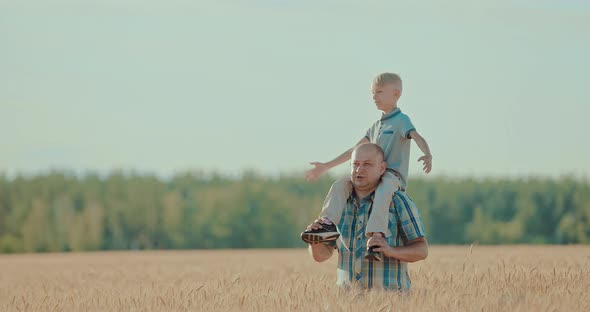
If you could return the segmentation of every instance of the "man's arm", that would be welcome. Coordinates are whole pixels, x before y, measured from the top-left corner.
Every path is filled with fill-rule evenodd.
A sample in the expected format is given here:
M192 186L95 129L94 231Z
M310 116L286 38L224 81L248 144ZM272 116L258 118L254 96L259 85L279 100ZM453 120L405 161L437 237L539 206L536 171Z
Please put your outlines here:
M317 243L319 244L310 244L309 247L309 251L313 258L316 262L322 262L327 260L332 256L334 249L334 248L322 243Z
M383 252L383 255L386 257L398 259L405 262L414 262L425 259L428 255L428 244L425 238L421 237L411 241L407 242L405 246L395 247L391 246L387 243L383 237L376 235L370 238L367 243L368 246L379 246L379 248L375 248L374 251L379 252Z
M432 157L428 144L424 138L415 130L414 130L409 133L410 138L414 140L420 149L424 154L423 156L418 159L418 162L423 161L423 168L424 172L428 173L431 171L432 165Z
M367 137L363 137L355 146L349 149L334 159L326 163L316 162L309 163L315 167L305 172L305 176L306 180L311 181L316 181L319 177L330 169L349 160L350 160L353 149L358 145L364 143L370 142Z
M310 244L308 249L313 258L317 262L322 262L327 260L333 255L334 248L323 243L319 243L315 244ZM317 218L314 222L307 227L307 230L316 230L322 227L320 223L322 221Z

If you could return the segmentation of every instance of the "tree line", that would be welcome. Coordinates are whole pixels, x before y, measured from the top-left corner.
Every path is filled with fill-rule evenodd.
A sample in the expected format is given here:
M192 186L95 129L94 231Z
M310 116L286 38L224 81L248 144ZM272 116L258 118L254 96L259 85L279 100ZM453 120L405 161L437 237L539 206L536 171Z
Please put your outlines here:
M88 174L81 176L64 172L53 172L41 175L8 177L0 175L0 253L141 249L261 248L305 247L298 234L316 217L333 178L326 177L315 183L306 182L298 175L284 175L273 178L246 171L239 179L197 172L180 174L166 180L152 175L114 172L106 176ZM464 244L478 242L482 244L547 243L555 244L590 243L590 184L586 180L568 178L554 179L533 178L513 179L465 179L440 177L431 179L412 179L408 192L420 209L430 244Z

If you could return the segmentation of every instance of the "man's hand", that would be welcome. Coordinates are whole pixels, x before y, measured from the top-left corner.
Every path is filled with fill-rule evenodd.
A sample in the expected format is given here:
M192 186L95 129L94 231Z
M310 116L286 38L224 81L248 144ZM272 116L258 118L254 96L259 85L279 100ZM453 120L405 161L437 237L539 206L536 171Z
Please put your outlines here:
M428 255L428 245L425 237L422 237L406 242L404 246L393 247L389 245L383 237L374 234L367 242L367 247L378 246L377 248L373 249L376 252L383 252L384 257L393 258L406 262L414 262L424 260Z
M392 257L393 252L393 247L388 244L384 238L380 235L373 235L368 239L367 244L367 248L371 247L372 246L378 246L378 248L373 249L373 251L378 252L382 252L385 257Z
M424 155L418 159L418 162L422 161L423 163L423 168L424 172L428 174L431 170L432 166L432 155Z
M328 260L332 256L334 249L330 247L323 243L314 243L309 245L309 251L311 255L316 262L322 262ZM314 230L319 229L322 227L321 223L323 222L319 219L316 219L313 223L308 226L306 230Z
M321 219L317 219L313 221L315 222L307 226L306 231L309 230L316 230L322 228L322 221Z
M324 173L329 170L329 168L326 163L316 162L309 163L315 167L305 172L305 177L307 181L314 181L318 179Z

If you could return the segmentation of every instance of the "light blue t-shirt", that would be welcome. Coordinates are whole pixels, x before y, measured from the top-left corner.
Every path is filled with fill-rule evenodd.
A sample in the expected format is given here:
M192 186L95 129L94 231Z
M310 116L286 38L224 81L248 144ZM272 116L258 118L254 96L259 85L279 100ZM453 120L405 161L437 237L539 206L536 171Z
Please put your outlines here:
M381 119L375 122L367 131L365 136L369 141L378 145L383 149L386 163L388 168L393 170L399 173L403 189L407 188L408 171L411 142L410 131L416 130L409 117L401 112L402 111L398 108L391 112L383 115Z

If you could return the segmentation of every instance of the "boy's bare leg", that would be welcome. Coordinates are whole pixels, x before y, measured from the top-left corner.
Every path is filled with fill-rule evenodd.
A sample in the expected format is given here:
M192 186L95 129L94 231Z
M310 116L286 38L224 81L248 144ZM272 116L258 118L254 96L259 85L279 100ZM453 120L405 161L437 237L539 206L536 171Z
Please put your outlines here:
M393 195L396 191L400 189L401 185L400 179L392 172L388 170L384 174L375 192L375 195L373 203L372 211L367 222L366 233L367 237L371 237L373 235L380 235L385 238L391 235L391 234L388 228L389 218L389 207L390 207ZM374 248L368 248L365 258L377 261L382 261L382 258L380 254L371 250Z
M345 206L348 198L352 191L352 184L351 180L349 176L336 180L332 185L324 201L321 213L320 214L320 219L326 220L327 217L328 221L336 225L340 222L341 216Z
M388 228L389 216L389 210L394 193L400 189L401 185L400 179L391 171L387 170L382 177L382 178L376 189L373 204L372 211L367 222L366 233L375 233L382 232L387 238L391 234Z
M352 191L352 184L349 176L338 180L334 182L329 191L324 202L322 210L319 218L323 228L312 230L306 230L301 233L301 239L308 243L315 243L336 240L340 235L337 230L337 225L340 221L343 210L347 199L350 195Z

